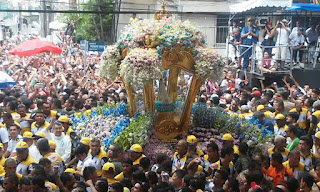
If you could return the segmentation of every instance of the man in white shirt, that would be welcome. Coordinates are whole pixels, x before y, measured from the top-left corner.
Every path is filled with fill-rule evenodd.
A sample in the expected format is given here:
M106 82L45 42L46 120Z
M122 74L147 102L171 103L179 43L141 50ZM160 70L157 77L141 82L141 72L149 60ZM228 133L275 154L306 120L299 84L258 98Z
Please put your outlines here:
M25 141L27 143L29 151L29 155L36 161L34 162L39 162L39 161L42 157L42 156L37 148L35 143L34 142L35 138L34 138L32 133L29 131L25 131L23 134L23 141ZM42 132L43 136L45 135Z
M7 150L9 139L9 134L6 127L0 127L0 141L3 145L3 151L5 152Z
M19 136L20 128L19 126L15 124L11 124L10 126L9 124L9 133L10 139L8 143L8 147L6 152L4 153L4 157L6 158L16 156L16 146L18 142L22 140L22 138L20 134Z
M289 37L292 46L293 52L293 59L296 64L297 62L297 55L299 51L299 60L300 64L302 62L302 58L303 52L301 49L304 43L305 39L303 35L302 36L303 30L302 28L298 28L296 32L292 32Z
M56 146L55 152L59 154L65 163L68 163L70 160L71 156L71 152L72 146L70 138L63 133L63 130L61 122L57 121L55 121L52 131L54 133L50 133L49 128L49 127L43 129L42 131L46 136L46 138L55 142Z
M74 153L78 160L79 160L76 168L77 170L76 174L82 177L83 175L83 171L86 167L91 166L95 166L95 162L87 155L88 153L88 151L86 147L82 145L80 145L75 149Z
M275 44L276 47L273 49L273 53L275 54L276 63L275 67L277 70L279 61L281 61L281 63L280 68L283 69L284 67L286 56L287 51L287 47L289 43L289 40L290 30L287 26L288 21L285 19L284 18L281 22L279 21L278 20L277 24L272 31L273 36L274 35L277 34L277 40Z

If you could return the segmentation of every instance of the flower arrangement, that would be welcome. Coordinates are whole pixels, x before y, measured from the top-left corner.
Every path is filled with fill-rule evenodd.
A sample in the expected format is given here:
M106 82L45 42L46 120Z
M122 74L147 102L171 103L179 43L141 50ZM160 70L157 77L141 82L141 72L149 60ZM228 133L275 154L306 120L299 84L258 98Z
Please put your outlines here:
M79 136L92 138L95 137L103 141L107 139L109 140L105 144L110 144L116 136L120 133L123 128L127 126L130 120L127 116L127 109L126 105L122 104L117 105L113 104L105 104L104 106L100 106L93 109L88 113L85 112L75 117L71 117L71 122L72 120L73 125L72 127Z
M101 56L100 69L100 75L104 77L105 76L107 76L107 78L115 79L119 74L118 74L121 56L120 53L120 49L116 47L118 46L115 44L116 45L107 46L105 50L102 54Z
M149 136L149 137L146 142L143 153L149 158L151 162L156 163L156 155L160 153L164 153L168 155L169 159L170 158L172 157L175 150L175 143L164 143L159 140L151 130Z
M122 62L120 66L120 75L123 77L126 84L142 84L147 81L151 81L156 79L160 79L161 75L160 64L159 54L153 49L148 49L136 48L131 51L128 54Z
M195 62L195 71L198 77L200 78L204 81L207 79L214 81L217 81L220 77L222 73L223 68L225 64L222 57L220 56L211 48L206 47L202 46L196 46L193 50L193 54Z
M163 48L170 48L178 44L182 45L186 47L193 47L199 44L205 44L205 37L201 31L193 25L192 25L190 21L186 21L176 20L171 17L167 18L164 18L160 20L149 19L145 19L131 24L126 26L124 30L121 34L117 42L117 48L124 48L133 49L137 47L144 48L148 47L149 45L145 40L149 40L154 43L153 46L157 48L160 55Z
M142 114L137 117L138 118L132 119L132 120L128 126L128 127L121 131L121 132L118 137L114 138L114 143L118 144L125 150L129 149L132 144L139 144L144 147L146 141L148 140L149 132L152 128L153 124L153 120L151 114Z
M189 21L182 22L181 20L174 20L171 18L163 20L160 20L161 26L160 24L158 29L157 27L155 38L159 43L158 49L160 53L162 49L167 48L171 48L175 46L177 44L181 45L187 48L191 48L197 45L198 44L204 44L205 42L205 37L201 31L197 28Z
M194 105L192 112L192 124L193 128L190 129L190 133L195 135L198 137L200 142L209 142L211 137L212 138L220 139L224 133L232 133L236 139L236 142L239 142L239 140L243 140L248 142L252 146L265 143L270 140L273 135L270 131L265 128L259 126L258 122L253 119L240 121L239 117L233 116L228 115L230 114L225 113L221 110L216 109L212 108L207 108L204 104Z

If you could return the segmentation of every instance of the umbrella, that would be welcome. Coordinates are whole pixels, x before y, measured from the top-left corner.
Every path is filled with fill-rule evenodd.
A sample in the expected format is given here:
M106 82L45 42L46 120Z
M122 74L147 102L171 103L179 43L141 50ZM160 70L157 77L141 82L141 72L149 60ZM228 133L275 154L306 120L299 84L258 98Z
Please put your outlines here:
M15 84L16 86L16 81L6 73L2 71L0 71L0 89L5 89L7 87L12 88Z
M56 20L49 23L49 28L51 29L58 30L63 29L67 27L67 24L59 22L59 21Z
M8 54L17 55L21 57L25 56L29 56L37 54L43 52L49 52L49 51L55 54L60 54L62 51L62 49L58 47L54 44L50 42L37 39L33 39L24 42L11 49Z

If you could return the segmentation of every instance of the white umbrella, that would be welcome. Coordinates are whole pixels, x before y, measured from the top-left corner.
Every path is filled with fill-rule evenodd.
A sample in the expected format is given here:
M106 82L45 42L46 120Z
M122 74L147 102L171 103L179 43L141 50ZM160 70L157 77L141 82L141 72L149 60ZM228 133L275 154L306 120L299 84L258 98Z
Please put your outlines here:
M49 23L49 28L52 29L58 30L63 29L67 26L67 24L59 22L59 21L56 20Z
M12 88L15 84L16 86L16 81L10 76L6 73L2 71L0 71L0 89L5 89L7 87Z

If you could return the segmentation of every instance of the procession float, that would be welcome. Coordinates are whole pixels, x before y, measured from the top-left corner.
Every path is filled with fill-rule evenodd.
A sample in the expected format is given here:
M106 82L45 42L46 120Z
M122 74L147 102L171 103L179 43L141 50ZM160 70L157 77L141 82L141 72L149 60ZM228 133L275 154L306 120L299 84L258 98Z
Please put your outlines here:
M138 143L144 146L144 152L151 157L160 152L170 153L172 149L171 143L191 133L198 137L200 145L205 146L206 142L219 139L220 135L226 132L232 133L238 139L245 139L250 140L255 144L264 142L268 134L267 130L260 128L255 122L241 121L237 118L216 110L194 103L201 86L208 80L214 82L219 80L222 75L225 64L223 58L216 53L213 49L207 46L204 34L189 21L182 21L177 19L165 10L165 4L162 0L161 10L155 13L153 19L145 19L130 23L125 27L116 43L107 47L101 56L100 73L102 77L111 79L120 78L125 85L128 104L108 104L98 107L87 113L72 118L75 129L81 136L97 137L101 139L105 148L116 142L126 150L134 143ZM180 98L177 92L180 88L177 79L187 73L191 78L184 100Z

